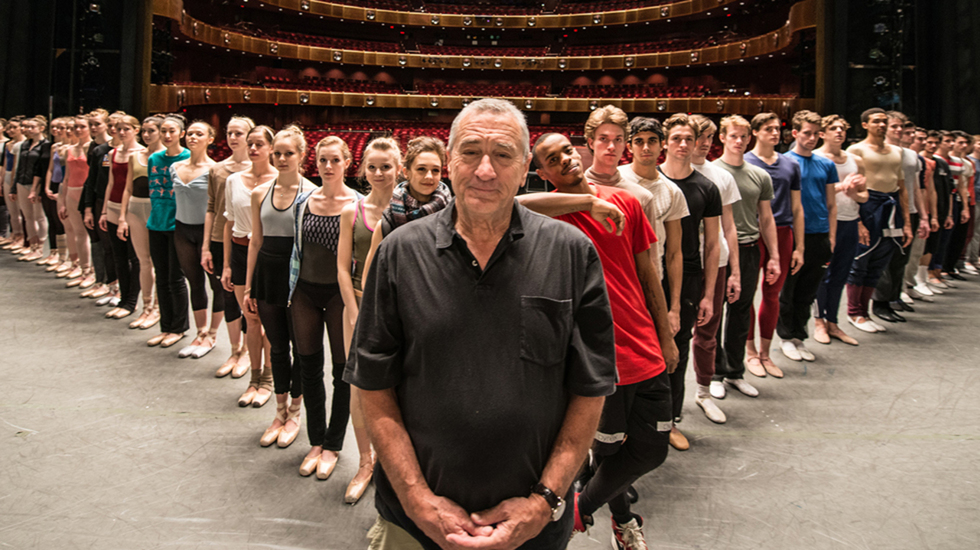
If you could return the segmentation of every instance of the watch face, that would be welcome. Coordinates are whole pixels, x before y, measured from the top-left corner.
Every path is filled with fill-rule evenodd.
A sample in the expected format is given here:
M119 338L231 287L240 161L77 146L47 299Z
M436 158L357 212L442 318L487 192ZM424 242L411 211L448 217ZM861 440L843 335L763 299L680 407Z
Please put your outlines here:
M557 521L561 519L565 511L566 503L564 499L559 498L559 503L557 507L553 511L552 517L552 521Z

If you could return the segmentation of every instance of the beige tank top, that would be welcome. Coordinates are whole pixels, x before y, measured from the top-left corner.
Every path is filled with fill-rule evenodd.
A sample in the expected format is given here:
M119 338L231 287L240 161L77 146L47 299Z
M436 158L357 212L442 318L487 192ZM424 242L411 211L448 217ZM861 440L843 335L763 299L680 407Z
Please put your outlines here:
M901 148L889 145L885 146L889 149L883 154L862 142L851 147L847 151L863 159L868 189L884 193L892 193L899 190L899 181L903 179L902 157Z

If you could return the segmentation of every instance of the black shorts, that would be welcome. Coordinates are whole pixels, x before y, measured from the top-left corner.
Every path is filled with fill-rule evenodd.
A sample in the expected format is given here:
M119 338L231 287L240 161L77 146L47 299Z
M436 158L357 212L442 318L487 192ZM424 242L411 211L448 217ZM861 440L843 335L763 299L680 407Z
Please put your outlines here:
M616 453L627 437L634 436L646 440L659 437L668 438L673 422L670 380L665 369L659 375L644 381L633 384L617 386L614 394L606 398L593 447L594 452L600 455L608 456Z
M930 232L924 247L923 254L935 254L938 244L940 231Z
M233 242L230 262L231 268L231 280L234 285L243 287L246 283L247 268L248 246Z

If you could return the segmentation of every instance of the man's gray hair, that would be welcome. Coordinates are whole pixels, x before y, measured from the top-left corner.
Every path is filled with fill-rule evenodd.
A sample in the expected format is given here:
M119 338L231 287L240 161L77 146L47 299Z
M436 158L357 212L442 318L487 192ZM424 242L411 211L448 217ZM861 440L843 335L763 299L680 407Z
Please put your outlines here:
M484 98L471 103L462 109L452 122L448 145L449 150L451 155L454 150L458 137L460 122L465 116L486 113L498 115L508 115L515 119L520 129L521 139L520 146L526 161L530 154L530 135L525 116L514 104L506 100L495 98Z

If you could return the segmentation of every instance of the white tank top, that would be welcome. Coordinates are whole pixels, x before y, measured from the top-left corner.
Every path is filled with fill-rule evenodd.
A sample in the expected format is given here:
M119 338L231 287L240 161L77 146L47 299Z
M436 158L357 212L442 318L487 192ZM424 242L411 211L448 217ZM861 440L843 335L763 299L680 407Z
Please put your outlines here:
M837 221L851 221L859 219L859 204L848 196L843 192L836 192ZM858 172L858 168L855 160L852 154L847 153L847 160L842 164L835 163L837 170L840 183L850 174Z

